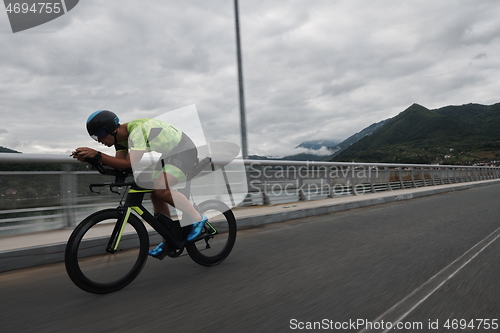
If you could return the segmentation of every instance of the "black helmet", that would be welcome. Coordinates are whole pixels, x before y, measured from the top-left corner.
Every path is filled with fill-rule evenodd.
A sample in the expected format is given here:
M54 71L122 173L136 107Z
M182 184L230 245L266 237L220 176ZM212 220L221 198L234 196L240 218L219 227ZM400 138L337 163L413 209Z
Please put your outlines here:
M86 126L89 134L96 141L101 138L105 137L107 135L112 133L115 129L119 127L119 120L118 116L114 113L110 111L104 110L100 110L91 114L87 120Z

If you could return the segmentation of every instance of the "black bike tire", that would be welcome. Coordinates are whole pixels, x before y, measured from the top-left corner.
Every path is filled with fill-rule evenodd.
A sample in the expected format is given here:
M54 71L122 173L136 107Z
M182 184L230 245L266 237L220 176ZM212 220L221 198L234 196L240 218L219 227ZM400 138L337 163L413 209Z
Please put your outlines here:
M192 260L201 265L206 266L213 266L218 264L225 260L232 250L236 241L237 227L235 216L228 206L222 202L217 200L208 200L201 203L198 207L199 212L203 213L209 210L217 210L223 214L228 224L228 236L227 241L223 249L217 254L213 256L207 256L203 254L203 252L198 249L195 243L189 243L185 246L187 251ZM205 240L199 240L199 242L203 242Z
M99 222L110 219L118 219L122 214L116 209L107 209L95 213L89 216L85 219L75 228L70 237L66 246L65 255L65 264L67 273L74 284L83 290L92 293L101 294L110 293L121 289L128 285L136 278L143 268L148 258L149 242L149 236L147 231L142 222L134 215L129 215L128 223L136 230L139 241L139 254L137 259L132 268L119 280L109 283L101 283L93 281L84 274L79 266L78 251L82 239L88 231Z

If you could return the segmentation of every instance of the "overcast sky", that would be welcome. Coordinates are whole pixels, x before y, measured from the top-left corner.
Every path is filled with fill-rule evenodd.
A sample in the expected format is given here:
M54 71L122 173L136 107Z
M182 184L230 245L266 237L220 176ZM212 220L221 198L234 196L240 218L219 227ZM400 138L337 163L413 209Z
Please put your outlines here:
M500 4L493 0L377 0L327 0L279 1L239 0L249 154L282 155L300 152L295 146L306 140L323 139L343 140L371 124L394 116L416 102L428 108L471 103L490 104L500 102ZM240 132L233 0L168 0L83 0L71 11L59 18L38 27L13 34L4 10L0 16L0 145L26 153L67 153L79 146L99 147L103 152L113 154L112 149L94 143L86 133L85 122L89 114L98 109L113 110L125 122L136 118L155 117L165 112L193 104L197 107L208 140L240 142Z

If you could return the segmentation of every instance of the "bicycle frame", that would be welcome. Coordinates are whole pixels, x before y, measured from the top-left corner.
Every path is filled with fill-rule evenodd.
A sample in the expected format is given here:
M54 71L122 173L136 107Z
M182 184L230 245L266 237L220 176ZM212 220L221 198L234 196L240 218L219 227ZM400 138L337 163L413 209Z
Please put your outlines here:
M89 160L88 162L96 168L101 174L111 174L115 175L115 183L101 184L91 184L90 189L93 193L93 187L109 186L111 191L117 193L112 187L130 186L125 199L125 203L118 208L121 212L122 216L115 226L112 235L105 251L112 253L116 252L125 228L132 210L136 212L140 217L165 239L166 243L177 249L182 249L185 245L185 240L174 236L168 229L168 226L163 223L150 213L142 204L145 193L152 193L154 189L147 189L139 187L135 182L125 183L124 181L127 176L127 172L107 168L97 161ZM190 197L190 184L191 178L200 172L207 165L211 163L211 158L205 158L196 165L192 172L187 177L186 185L183 189L179 189L179 192L183 193L186 197ZM202 235L193 241L195 242L217 233L217 231L211 224L207 223L213 233ZM180 221L175 221L165 215L168 222L167 224L178 223ZM226 184L227 180L225 175Z
M172 245L176 248L183 248L186 241L178 239L171 234L167 227L149 212L142 204L142 202L146 193L152 193L153 189L143 189L133 185L129 188L124 204L118 208L122 211L122 217L115 226L113 233L107 248L107 252L113 253L117 249L127 222L132 210L134 211L157 232L165 239L167 243ZM171 219L165 216L172 223L178 222Z

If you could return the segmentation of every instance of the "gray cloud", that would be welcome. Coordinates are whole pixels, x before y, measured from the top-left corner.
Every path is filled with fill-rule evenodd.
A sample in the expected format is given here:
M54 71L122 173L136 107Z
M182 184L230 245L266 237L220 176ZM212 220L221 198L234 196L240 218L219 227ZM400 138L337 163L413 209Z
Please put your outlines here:
M440 2L424 0L415 3L390 0L371 2L357 0L331 1L283 1L279 2L240 0L240 12L249 144L250 153L277 155L291 154L300 142L313 139L343 139L371 124L395 115L415 102L431 108L473 102L487 104L498 102L496 75L499 69L494 56L499 40L498 5L489 1L463 2ZM196 104L206 133L211 139L239 141L239 118L233 11L232 2L222 1L108 1L86 0L62 17L26 32L11 35L6 16L0 19L0 72L0 110L3 120L2 126L16 136L7 138L2 145L28 153L49 152L66 152L78 146L88 145L101 148L87 137L84 125L87 116L96 109L109 109L118 113L123 121L141 117L150 117L191 104Z

